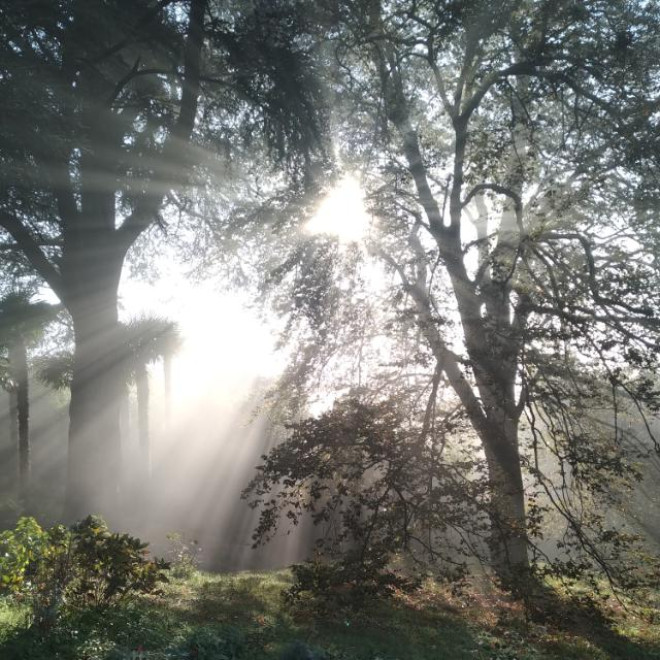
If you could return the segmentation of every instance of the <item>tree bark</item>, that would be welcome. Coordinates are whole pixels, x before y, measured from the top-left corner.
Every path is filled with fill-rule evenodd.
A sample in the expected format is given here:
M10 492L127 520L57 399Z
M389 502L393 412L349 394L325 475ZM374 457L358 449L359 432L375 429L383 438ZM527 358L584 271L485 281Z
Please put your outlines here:
M505 588L518 592L524 591L530 572L526 523L525 498L524 486L518 448L517 423L506 421L502 430L496 429L489 436L482 439L486 456L491 497L489 514L491 523L490 551L493 570Z
M117 307L117 291L124 254L111 255L106 252L102 262L92 259L73 268L71 274L79 283L68 286L72 291L66 302L72 317L75 337L74 363L71 390L67 488L65 508L65 517L72 522L93 512L111 519L119 512L119 487L121 448L120 421L121 400L125 385L123 375L123 356L120 344ZM91 248L84 256L91 254Z
M27 350L23 341L17 339L9 348L9 358L10 370L15 386L13 393L14 407L11 413L15 420L16 426L16 437L18 457L18 486L19 498L23 501L27 497L30 483L31 461L31 453L29 433L29 391Z
M9 433L10 447L17 448L19 443L18 420L18 399L15 387L8 389L9 407ZM16 481L18 473L18 465L13 463L10 467L11 471L11 487L13 491L14 487L18 492L18 485ZM18 462L18 457L16 454L16 459Z

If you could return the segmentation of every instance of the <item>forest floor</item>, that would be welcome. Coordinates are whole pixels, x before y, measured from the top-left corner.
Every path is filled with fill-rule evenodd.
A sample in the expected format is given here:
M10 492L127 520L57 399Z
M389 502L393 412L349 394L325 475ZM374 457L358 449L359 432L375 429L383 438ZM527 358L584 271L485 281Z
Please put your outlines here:
M172 580L159 596L142 597L104 613L88 611L66 619L46 635L26 626L26 609L10 601L0 602L0 659L7 660L330 660L459 660L464 658L484 660L599 659L660 659L660 599L633 613L624 611L619 605L608 607L603 616L579 611L558 596L555 608L542 622L529 621L521 606L496 593L481 593L474 589L457 596L429 584L412 595L401 594L385 601L369 602L357 609L338 607L322 610L312 600L287 605L281 593L292 582L288 570L264 573L213 574L195 573L189 578Z

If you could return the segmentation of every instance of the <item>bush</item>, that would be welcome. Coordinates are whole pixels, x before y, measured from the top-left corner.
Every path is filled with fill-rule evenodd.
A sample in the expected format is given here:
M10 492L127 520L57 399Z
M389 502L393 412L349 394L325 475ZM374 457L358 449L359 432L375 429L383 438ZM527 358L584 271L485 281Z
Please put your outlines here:
M336 606L361 607L366 599L391 597L397 590L410 591L419 586L419 580L410 579L387 567L386 562L355 561L345 558L336 562L315 560L293 565L291 569L293 574L293 584L284 594L286 600L293 603L305 597L312 597L321 608L332 608Z
M49 543L48 533L43 530L34 518L21 518L14 529L0 533L0 593L16 593L20 592L33 575L41 557L47 554Z
M169 565L161 559L148 560L147 544L127 534L111 533L103 519L97 516L89 516L69 529L59 524L48 530L43 530L34 518L20 518L15 529L0 533L0 593L11 594L30 603L34 623L43 627L51 627L63 611L93 607L104 609L136 594L155 592L161 582L168 581L164 572Z

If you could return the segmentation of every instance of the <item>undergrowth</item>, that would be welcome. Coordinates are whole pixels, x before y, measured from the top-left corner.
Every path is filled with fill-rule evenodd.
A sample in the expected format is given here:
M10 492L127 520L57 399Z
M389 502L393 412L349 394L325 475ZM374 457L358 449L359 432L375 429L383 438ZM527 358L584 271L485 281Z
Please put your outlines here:
M0 602L0 657L4 660L186 660L436 660L440 659L515 660L588 660L614 658L647 660L660 659L660 625L654 604L633 614L611 605L597 621L568 607L559 607L543 621L531 621L520 605L491 587L469 587L459 595L429 581L413 592L395 591L389 599L374 598L356 607L347 602L332 609L308 595L292 603L281 595L292 586L290 571L212 575L194 572L184 579L173 578L160 595L145 595L107 611L91 609L69 615L46 633L26 625L26 606L9 597Z

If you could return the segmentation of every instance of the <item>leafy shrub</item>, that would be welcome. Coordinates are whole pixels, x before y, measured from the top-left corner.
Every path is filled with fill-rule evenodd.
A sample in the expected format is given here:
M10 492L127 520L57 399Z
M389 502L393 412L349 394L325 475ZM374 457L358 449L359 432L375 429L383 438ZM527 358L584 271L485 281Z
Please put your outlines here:
M419 581L408 578L388 568L386 562L350 560L348 556L339 561L334 562L314 560L294 565L291 568L293 575L293 585L284 593L286 601L295 602L305 597L312 597L321 608L339 606L360 606L368 599L376 597L381 598L393 595L396 590L411 590L419 586Z
M78 574L74 592L78 603L83 606L107 607L131 594L140 593L152 593L157 590L158 584L167 581L164 571L170 567L163 559L148 560L148 544L127 534L111 533L103 519L97 516L89 516L72 528L72 536L74 544L74 558Z
M97 516L89 516L69 529L59 524L46 531L32 518L21 518L14 529L0 534L0 593L10 594L30 602L34 623L43 627L51 627L63 610L90 608L107 608L132 595L155 592L159 583L168 581L164 573L169 564L160 559L148 560L147 544L126 534L111 533L103 519Z
M19 593L34 572L39 560L43 555L48 545L48 533L41 528L35 518L20 518L15 528L0 533L0 593Z

